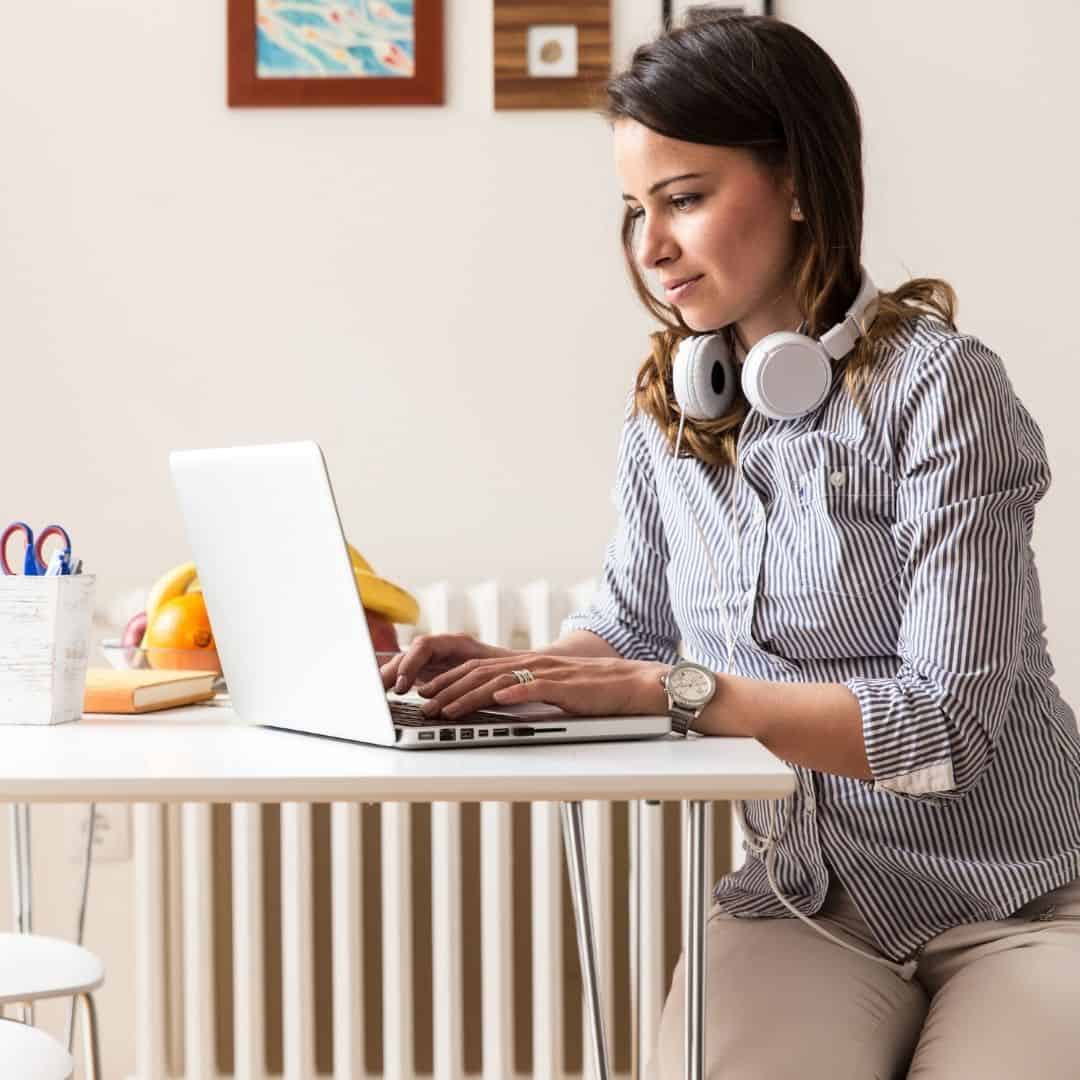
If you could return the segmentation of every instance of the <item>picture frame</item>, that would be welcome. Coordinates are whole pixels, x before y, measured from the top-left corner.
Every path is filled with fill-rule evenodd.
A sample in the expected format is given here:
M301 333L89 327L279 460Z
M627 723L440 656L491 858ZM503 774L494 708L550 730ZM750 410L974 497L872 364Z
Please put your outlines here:
M611 66L611 0L493 0L494 72L494 106L496 110L598 108Z
M731 0L714 0L714 2L703 2L703 0L662 0L662 22L665 29L682 24L691 8L713 8L727 12L751 15L773 15L773 0L748 0L742 3Z
M303 5L287 0L227 0L227 102L229 107L298 107L444 105L444 0L307 0Z

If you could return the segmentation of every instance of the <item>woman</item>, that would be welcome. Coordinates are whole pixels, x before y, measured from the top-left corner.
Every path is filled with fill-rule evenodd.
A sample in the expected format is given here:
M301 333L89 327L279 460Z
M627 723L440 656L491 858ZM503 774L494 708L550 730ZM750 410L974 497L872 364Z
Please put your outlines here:
M607 89L617 168L627 206L622 238L639 296L662 324L629 398L617 468L619 528L606 554L598 599L564 625L565 637L543 652L511 652L462 637L424 636L383 669L385 685L406 690L426 664L453 665L420 685L430 711L452 716L492 702L547 701L579 714L657 713L673 704L660 680L683 652L717 675L711 698L690 717L697 733L755 737L795 768L798 790L782 804L747 803L748 860L716 885L707 938L707 1075L740 1077L1065 1078L1080 1064L1080 745L1074 716L1052 682L1030 542L1034 508L1050 482L1043 440L992 350L954 326L954 293L945 282L919 279L877 296L860 266L863 198L859 112L849 86L827 55L798 29L770 18L701 19L641 47ZM847 344L826 354L821 402L789 419L705 379L700 393L728 403L720 415L688 416L685 368L694 341L718 341L747 375L770 334L798 330L816 341L838 326ZM682 975L676 969L650 1074L682 1076ZM652 296L643 274L664 290L666 303ZM520 686L512 671L524 667L536 678Z

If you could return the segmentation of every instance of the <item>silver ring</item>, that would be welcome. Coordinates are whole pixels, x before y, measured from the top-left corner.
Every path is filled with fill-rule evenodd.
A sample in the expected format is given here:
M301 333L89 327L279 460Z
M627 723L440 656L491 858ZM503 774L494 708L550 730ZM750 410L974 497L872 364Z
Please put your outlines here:
M535 681L535 678L531 671L527 669L514 669L511 673L519 684L525 684Z

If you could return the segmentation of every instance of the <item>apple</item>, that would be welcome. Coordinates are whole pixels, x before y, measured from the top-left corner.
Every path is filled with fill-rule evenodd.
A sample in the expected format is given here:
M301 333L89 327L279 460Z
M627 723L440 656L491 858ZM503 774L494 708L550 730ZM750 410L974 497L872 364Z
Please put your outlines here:
M121 640L123 646L139 647L141 643L147 627L147 613L143 611L133 616L125 626Z
M365 608L369 631L373 647L376 652L389 652L396 653L400 651L395 624L384 615Z

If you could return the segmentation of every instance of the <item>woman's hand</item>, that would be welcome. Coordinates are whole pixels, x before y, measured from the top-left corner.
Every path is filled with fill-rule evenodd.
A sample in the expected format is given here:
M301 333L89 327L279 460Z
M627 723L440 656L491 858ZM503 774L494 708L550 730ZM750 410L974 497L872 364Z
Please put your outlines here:
M556 705L571 714L582 716L664 714L667 710L667 695L659 680L660 675L670 670L670 664L609 658L555 656L540 652L521 651L498 657L472 659L419 685L418 693L431 699L423 707L424 713L452 718L486 706L512 704L531 701ZM529 669L535 680L521 685L511 672L516 669Z
M516 655L516 651L483 643L466 634L425 634L415 638L404 652L398 654L380 667L384 688L400 694L408 691L419 677L429 677L456 668L465 661L482 658L507 657Z

